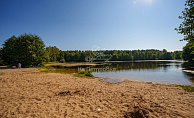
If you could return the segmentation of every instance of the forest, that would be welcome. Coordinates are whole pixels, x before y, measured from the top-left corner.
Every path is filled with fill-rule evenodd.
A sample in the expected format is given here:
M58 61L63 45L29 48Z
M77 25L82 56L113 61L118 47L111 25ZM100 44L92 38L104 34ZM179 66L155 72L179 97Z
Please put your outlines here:
M69 50L65 51L61 50L55 46L53 46L45 47L44 43L40 37L36 35L28 34L25 33L17 37L15 36L14 35L5 41L2 50L0 47L0 65L9 65L11 66L19 64L17 63L22 63L22 66L25 67L44 66L45 63L52 62L58 62L62 63L67 62L86 62L105 61L109 60L110 61L125 61L146 60L178 60L183 59L187 61L193 61L194 55L190 53L194 50L193 43L188 43L183 49L183 51L179 51L169 52L165 49L161 50L154 49L140 50L99 50L95 51L89 50Z
M46 62L68 62L84 62L86 57L89 56L91 57L91 61L101 61L105 60L114 61L123 61L142 60L168 60L181 59L181 55L182 51L168 52L164 48L162 51L154 49L142 50L105 50L93 51L89 50L83 51L79 50L63 51L59 49L55 46L54 47L50 46L48 47L46 47L46 52L45 50L46 58Z

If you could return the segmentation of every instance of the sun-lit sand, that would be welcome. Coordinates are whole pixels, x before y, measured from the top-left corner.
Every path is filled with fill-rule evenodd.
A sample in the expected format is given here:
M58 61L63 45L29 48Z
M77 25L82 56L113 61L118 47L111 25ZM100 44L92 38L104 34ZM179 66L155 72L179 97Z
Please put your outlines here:
M97 62L68 62L66 63L54 63L44 65L46 66L56 66L67 67L80 66L86 65L89 66L101 65L105 63L101 63L101 64Z
M92 79L88 79L76 77L68 74L50 73L39 72L38 69L8 69L4 68L0 70L0 117L18 117L16 118L24 117L37 117L42 118L51 117L55 118L62 117L72 117L76 118L81 117L97 117L101 118L116 117L134 117L138 118L145 117L163 117L161 118L172 117L176 118L179 117L192 118L194 115L194 92L186 92L181 88L174 86L176 85L154 83L148 82L141 82L126 80L122 82L118 83L110 83L106 82L99 78Z

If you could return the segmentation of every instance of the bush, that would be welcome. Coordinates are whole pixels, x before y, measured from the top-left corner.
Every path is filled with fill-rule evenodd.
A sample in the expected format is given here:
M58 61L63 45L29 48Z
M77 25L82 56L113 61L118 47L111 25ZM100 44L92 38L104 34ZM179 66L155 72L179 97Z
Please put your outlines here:
M85 76L94 77L91 71L86 71L85 74Z
M65 59L60 59L60 63L65 63Z
M3 64L3 61L1 57L2 57L2 56L1 52L2 54L1 50L2 50L0 47L0 66L4 65Z
M1 59L0 60L0 66L3 66L3 63Z
M84 76L93 77L94 77L91 71L87 70L89 71L82 70L77 73L79 74L84 74Z
M85 74L85 70L81 70L80 72L79 70L79 74Z

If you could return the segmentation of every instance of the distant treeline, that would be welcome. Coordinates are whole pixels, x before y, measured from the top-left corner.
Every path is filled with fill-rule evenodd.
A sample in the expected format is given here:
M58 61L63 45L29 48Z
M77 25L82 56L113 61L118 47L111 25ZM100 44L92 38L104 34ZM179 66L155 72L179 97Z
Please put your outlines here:
M164 48L162 51L153 49L145 50L109 50L93 51L89 50L85 51L78 50L70 51L63 51L59 49L55 46L54 47L48 46L50 47L46 47L46 61L49 62L57 62L55 61L62 62L68 62L72 61L77 62L84 62L86 57L88 57L88 56L95 61L96 60L107 60L107 59L111 61L123 61L140 60L168 60L181 59L181 55L182 51L168 52Z
M95 51L87 50L83 51L79 50L69 51L63 51L54 46L45 47L44 43L40 37L38 35L34 34L26 34L26 33L16 37L15 35L14 35L6 40L4 41L3 48L0 48L0 65L4 65L15 66L19 64L17 63L21 63L23 68L24 67L31 67L44 66L45 62L71 62L100 61L104 60L117 61L123 61L144 60L167 60L182 59L182 57L185 61L194 62L194 44L192 41L188 42L186 46L184 47L183 48L183 52L179 51L172 52L168 52L165 49L161 50L152 49L144 50L101 50Z

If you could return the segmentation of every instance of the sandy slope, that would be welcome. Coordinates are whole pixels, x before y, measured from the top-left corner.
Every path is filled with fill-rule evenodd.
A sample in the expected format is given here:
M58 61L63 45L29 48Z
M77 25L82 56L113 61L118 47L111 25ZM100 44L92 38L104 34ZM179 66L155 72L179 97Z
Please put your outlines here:
M104 118L113 117L139 117L137 118L146 117L179 117L192 118L194 115L194 93L189 93L180 88L174 87L174 85L153 83L140 82L125 80L119 83L111 83L105 82L101 79L98 78L94 79L87 79L75 77L71 75L66 74L50 73L42 73L35 69L0 69L0 117L51 117L55 118L60 117L100 117Z

